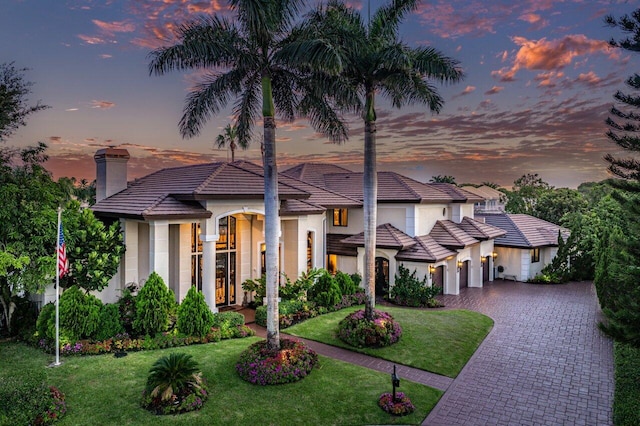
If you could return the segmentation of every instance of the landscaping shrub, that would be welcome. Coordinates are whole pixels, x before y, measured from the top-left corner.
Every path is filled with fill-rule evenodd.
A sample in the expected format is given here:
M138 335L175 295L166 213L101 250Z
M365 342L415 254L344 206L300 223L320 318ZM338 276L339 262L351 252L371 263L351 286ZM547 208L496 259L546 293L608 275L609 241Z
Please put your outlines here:
M202 293L197 290L197 287L192 286L183 300L178 309L178 313L177 328L180 333L190 336L204 337L210 330L214 323L214 316L206 302Z
M145 284L140 290L136 298L136 314L133 326L134 330L141 335L147 335L154 336L159 333L169 329L171 317L175 315L176 307L175 297L173 291L166 286L163 280L157 273L153 272L149 277Z
M350 295L356 293L358 290L358 288L353 281L350 275L340 271L338 271L335 276L335 279L341 291L342 295Z
M6 376L0 378L0 424L7 425L26 426L34 424L36 418L47 411L51 402L51 396L49 388L46 384L44 371L40 370L23 370L19 376Z
M43 306L38 317L36 324L36 331L38 334L38 338L41 339L51 340L55 339L55 307L54 303L50 302Z
M142 406L155 414L174 414L197 410L201 408L208 397L206 384L196 362L191 355L184 353L173 353L158 359L150 369L142 400Z
M134 333L133 324L136 317L136 297L133 293L138 290L135 284L129 284L122 292L122 294L117 303L120 313L120 317L126 333L130 334L130 335Z
M356 288L360 291L360 285L362 280L362 276L361 275L357 273L354 273L350 275L350 276Z
M15 296L12 299L15 304L15 309L11 317L11 335L17 336L22 339L28 341L35 331L36 322L38 317L37 309L34 304L29 298L28 293L25 293L23 297Z
M238 337L238 327L244 326L244 321L245 319L243 315L237 312L228 311L226 312L219 312L213 315L213 322L212 326L219 329L221 334L221 339L226 339L236 337Z
M272 350L267 347L267 342L263 340L255 343L241 353L236 369L241 378L248 382L259 385L271 385L295 382L307 376L318 362L318 355L302 342L290 339L280 339L281 350Z
M72 286L64 291L60 297L59 302L59 311L60 335L71 341L93 338L97 332L100 326L100 314L102 307L102 302L94 296L86 294L76 286Z
M118 305L114 304L104 304L100 312L100 322L99 320L100 327L95 336L96 340L105 340L126 332L120 318L120 311Z
M390 301L399 305L416 307L423 306L438 306L435 302L435 296L440 293L440 287L434 286L428 286L426 276L421 280L417 278L417 271L409 272L409 269L400 264L399 269L399 275L395 275L395 284L390 291Z
M327 271L323 271L322 275L320 275L313 286L309 290L307 294L308 296L308 300L315 302L318 306L331 307L341 302L342 297L342 293L339 286L334 277L331 276Z
M337 333L339 338L349 345L356 347L370 347L374 348L388 346L399 341L402 334L402 328L393 318L390 314L375 309L373 313L374 319L371 321L366 319L364 310L358 310L344 318L338 325Z
M640 424L640 348L621 342L614 342L614 349L615 375L615 387L613 409L613 423L617 426L635 426Z
M243 282L242 285L243 290L250 293L254 293L254 300L257 305L260 306L263 304L263 300L266 296L266 277L264 274L258 279L248 279Z

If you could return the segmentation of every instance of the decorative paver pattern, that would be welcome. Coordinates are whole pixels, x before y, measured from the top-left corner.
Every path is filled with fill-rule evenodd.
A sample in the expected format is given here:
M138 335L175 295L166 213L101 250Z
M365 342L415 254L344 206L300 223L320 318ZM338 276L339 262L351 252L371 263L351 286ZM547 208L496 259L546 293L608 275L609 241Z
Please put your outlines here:
M464 308L480 312L494 319L494 328L423 423L430 425L612 425L613 377L613 352L611 340L601 333L597 327L601 315L593 285L587 282L558 285L539 285L497 281L481 289L473 288L463 289L458 296L439 296L448 308Z

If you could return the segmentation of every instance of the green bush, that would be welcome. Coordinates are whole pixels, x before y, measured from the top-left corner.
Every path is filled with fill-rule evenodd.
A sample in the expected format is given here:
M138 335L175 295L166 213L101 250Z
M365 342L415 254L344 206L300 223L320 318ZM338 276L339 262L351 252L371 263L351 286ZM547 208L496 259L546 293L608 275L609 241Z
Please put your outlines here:
M361 275L357 273L354 273L350 275L350 276L355 286L359 289L362 280L362 276ZM359 291L358 289L357 291Z
M261 326L266 327L267 319L267 307L264 305L260 306L258 306L255 311L255 315L254 320L256 324ZM280 303L279 306L280 308Z
M125 332L120 316L119 306L116 304L106 304L102 306L100 314L100 327L95 336L96 340L105 340Z
M190 336L204 337L211 329L214 323L214 316L206 302L202 293L198 291L196 287L192 286L187 293L178 309L178 313L177 328L180 333Z
M315 302L318 305L330 308L341 302L342 298L342 293L338 284L334 277L332 277L326 270L319 277L313 286L308 290L308 300Z
M426 276L421 280L417 278L417 271L409 272L409 269L400 264L399 269L399 275L395 275L395 283L390 292L390 300L395 303L400 305L417 307L420 306L433 306L435 297L440 291L440 287L434 286L428 286Z
M615 387L613 409L613 423L618 426L633 426L640 425L640 348L627 344L615 341L614 346L615 378Z
M184 353L172 353L157 360L149 371L147 382L143 395L142 406L156 414L172 414L200 409L208 397L206 389L206 384L196 362L191 355Z
M55 339L55 307L54 303L50 302L43 306L38 317L36 324L36 330L38 334L38 339L44 339L51 340Z
M248 279L243 282L242 285L243 290L250 293L254 293L254 300L257 304L259 306L263 304L263 300L266 296L266 276L262 275L260 279Z
M231 338L238 337L238 327L244 326L244 316L237 312L230 311L226 312L219 312L213 315L214 318L213 323L213 327L218 328L220 331L222 339L226 339Z
M33 424L37 416L46 412L49 407L51 400L50 390L45 381L45 375L42 370L26 369L17 376L0 377L0 424L6 425L27 426Z
M358 289L350 275L340 271L338 271L335 276L335 279L341 291L342 295L348 295L355 294Z
M135 284L131 284L123 289L122 294L117 303L120 313L121 320L126 332L132 335L134 334L133 324L136 317L136 296L132 293L137 289Z
M133 326L134 330L141 335L149 335L153 337L158 333L167 331L169 328L171 317L175 315L176 307L175 297L173 291L166 286L163 280L157 273L153 272L149 277L145 284L140 290L136 298L136 314Z
M388 346L397 342L400 338L402 334L402 329L399 323L397 323L391 315L386 312L373 309L373 320L368 320L365 316L365 311L361 309L350 314L338 323L337 334L342 341L354 347L368 347L375 348Z
M59 318L61 334L63 334L69 339L74 341L82 339L94 338L100 326L100 314L102 307L102 302L92 295L87 295L76 286L72 286L63 292L59 300Z

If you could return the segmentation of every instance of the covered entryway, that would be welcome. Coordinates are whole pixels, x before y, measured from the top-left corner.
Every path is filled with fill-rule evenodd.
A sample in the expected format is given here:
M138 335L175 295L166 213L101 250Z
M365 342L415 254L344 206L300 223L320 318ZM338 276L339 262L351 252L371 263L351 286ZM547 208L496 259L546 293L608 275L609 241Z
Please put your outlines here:
M376 294L380 296L388 294L389 290L389 263L388 259L381 257L375 257L375 278Z
M459 272L459 281L460 285L459 286L460 289L469 287L468 286L469 278L469 260L462 262L462 265Z
M440 266L435 268L434 272L432 276L432 286L435 286L440 288L440 290L439 294L444 294L444 266L442 265Z
M491 257L490 256L486 256L483 260L482 264L483 272L482 274L483 278L483 282L488 282L490 279L490 273L489 275L490 267L490 261Z

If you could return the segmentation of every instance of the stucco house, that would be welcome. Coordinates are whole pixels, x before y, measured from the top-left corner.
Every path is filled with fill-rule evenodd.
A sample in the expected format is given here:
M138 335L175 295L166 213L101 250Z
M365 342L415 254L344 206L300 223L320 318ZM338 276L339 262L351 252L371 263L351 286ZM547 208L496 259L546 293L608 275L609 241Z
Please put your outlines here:
M245 161L211 163L164 169L128 183L126 165L130 155L124 149L109 148L99 150L94 156L97 169L97 202L92 208L96 215L106 221L120 221L127 249L117 274L99 296L105 301L115 301L128 283L141 283L155 270L181 300L192 285L201 289L209 306L215 311L219 307L242 304L246 299L240 284L247 279L260 277L264 270L264 229L263 170L261 166ZM392 286L400 263L428 278L428 282L442 287L444 294L458 294L461 287L482 287L484 282L493 280L494 240L506 234L503 230L474 218L474 205L481 198L453 185L422 183L396 173L381 171L378 175L378 238L376 250L377 277L379 286ZM351 273L362 273L364 249L363 238L362 175L334 165L306 163L283 171L278 176L281 219L279 269L293 279L310 268L319 267Z
M525 214L513 214L502 213L498 214L485 214L477 215L478 219L507 232L495 239L496 267L504 270L500 272L496 271L496 277L525 281L533 278L556 256L558 249L558 235L561 234L565 241L569 235L569 230L553 223Z

